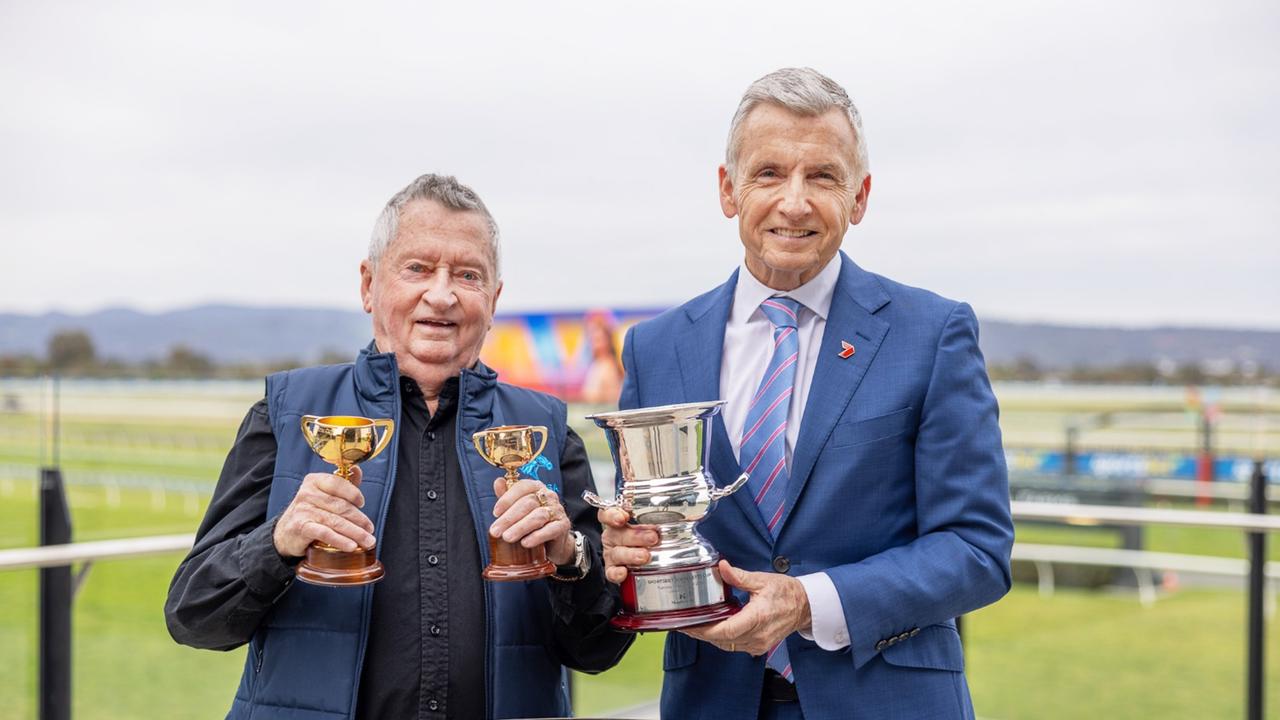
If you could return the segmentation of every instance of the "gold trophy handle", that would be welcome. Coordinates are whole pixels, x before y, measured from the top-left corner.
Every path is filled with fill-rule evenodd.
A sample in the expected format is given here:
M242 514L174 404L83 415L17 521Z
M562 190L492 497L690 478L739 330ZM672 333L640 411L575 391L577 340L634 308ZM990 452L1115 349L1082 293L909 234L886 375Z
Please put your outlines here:
M472 438L474 446L481 457L491 464L496 465L498 464L491 459L486 449L486 443L483 441L486 436L486 431L480 431L473 434Z
M369 460L375 457L385 449L389 442L394 432L394 421L391 419L375 419L373 422L374 426L383 428L382 434L375 448L369 456L365 460Z
M548 429L544 426L533 426L529 429L533 433L541 433L542 438L537 450L534 452L533 457L535 458L541 455L548 438Z
M312 415L303 415L300 419L301 431L309 447L315 448L315 436L313 428L314 424L320 419L320 416Z

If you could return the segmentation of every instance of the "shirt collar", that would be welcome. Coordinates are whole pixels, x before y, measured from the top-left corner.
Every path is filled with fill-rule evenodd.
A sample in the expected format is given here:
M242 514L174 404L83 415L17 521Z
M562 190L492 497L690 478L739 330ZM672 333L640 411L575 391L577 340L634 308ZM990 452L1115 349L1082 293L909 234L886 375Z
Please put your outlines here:
M740 266L730 318L731 323L744 324L757 312L760 304L766 299L773 296L791 297L825 321L827 317L840 271L842 255L838 252L817 275L798 288L788 291L778 291L763 284L750 273L744 262Z

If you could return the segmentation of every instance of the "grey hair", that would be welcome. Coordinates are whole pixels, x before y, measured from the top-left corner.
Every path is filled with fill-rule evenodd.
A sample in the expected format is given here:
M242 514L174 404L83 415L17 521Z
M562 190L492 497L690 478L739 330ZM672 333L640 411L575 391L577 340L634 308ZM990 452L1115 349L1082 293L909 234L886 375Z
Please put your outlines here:
M843 110L853 129L855 138L856 169L859 183L869 171L868 153L860 114L843 87L828 77L810 68L783 68L770 73L752 83L745 92L732 119L726 153L726 168L730 175L734 173L740 141L741 126L750 112L762 103L771 103L805 116L818 116L834 108Z
M501 279L500 248L499 230L496 221L476 192L453 177L428 173L418 177L389 200L375 222L370 241L368 257L372 265L376 266L397 232L400 212L410 202L421 200L434 201L451 210L477 212L486 221L489 231L489 242L496 282Z

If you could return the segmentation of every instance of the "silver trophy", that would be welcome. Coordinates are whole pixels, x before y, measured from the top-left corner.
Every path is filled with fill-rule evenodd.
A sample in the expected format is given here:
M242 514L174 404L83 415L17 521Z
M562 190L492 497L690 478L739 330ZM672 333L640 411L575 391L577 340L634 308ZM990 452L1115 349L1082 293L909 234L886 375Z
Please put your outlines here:
M747 480L746 473L724 488L717 488L703 462L711 441L710 422L725 403L719 400L596 414L587 417L605 430L618 475L615 500L607 502L588 490L583 499L598 509L617 507L629 513L631 523L655 526L661 538L658 545L650 549L652 559L643 566L631 567L621 588L623 609L611 621L616 628L630 631L667 630L712 622L731 616L741 607L728 591L716 568L721 555L696 531L695 525L709 513L717 501L737 491Z

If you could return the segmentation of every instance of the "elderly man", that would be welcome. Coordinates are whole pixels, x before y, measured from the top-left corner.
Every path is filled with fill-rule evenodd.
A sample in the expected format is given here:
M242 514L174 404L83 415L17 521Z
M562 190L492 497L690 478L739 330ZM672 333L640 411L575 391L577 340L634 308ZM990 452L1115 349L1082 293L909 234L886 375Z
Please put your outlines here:
M501 718L568 715L565 666L593 673L614 665L630 639L607 628L617 597L603 577L598 527L580 495L593 484L582 440L566 425L566 405L551 397L501 383L478 359L501 289L497 224L474 192L451 177L423 175L392 198L375 224L368 258L360 264L362 306L372 317L374 342L351 364L295 370L268 377L266 397L251 408L241 427L192 550L175 575L165 609L173 638L196 647L225 650L249 643L244 673L229 714L232 718ZM395 418L394 446L359 468L353 484L329 473L303 440L297 420L306 412ZM509 490L471 445L472 432L503 424L543 425L550 429L540 481L523 480ZM294 582L296 565L314 540L348 551L376 546L387 575L378 584L343 590ZM553 579L487 584L479 574L489 555L486 534L530 547L542 545L558 570Z
M662 716L690 720L701 718L972 718L955 617L1000 599L1010 586L1009 559L1013 537L997 411L977 342L977 323L969 306L869 273L839 251L847 229L863 220L871 187L865 140L858 112L841 86L811 69L783 69L761 78L747 90L732 121L725 164L719 168L719 197L724 216L737 219L745 260L725 284L628 332L623 355L627 375L619 403L622 409L716 399L729 401L711 440L710 467L722 482L749 472L749 482L699 527L729 562L720 563L722 577L747 604L732 618L667 636ZM647 526L628 527L620 510L601 511L608 578L622 582L628 565L644 564L657 537Z

